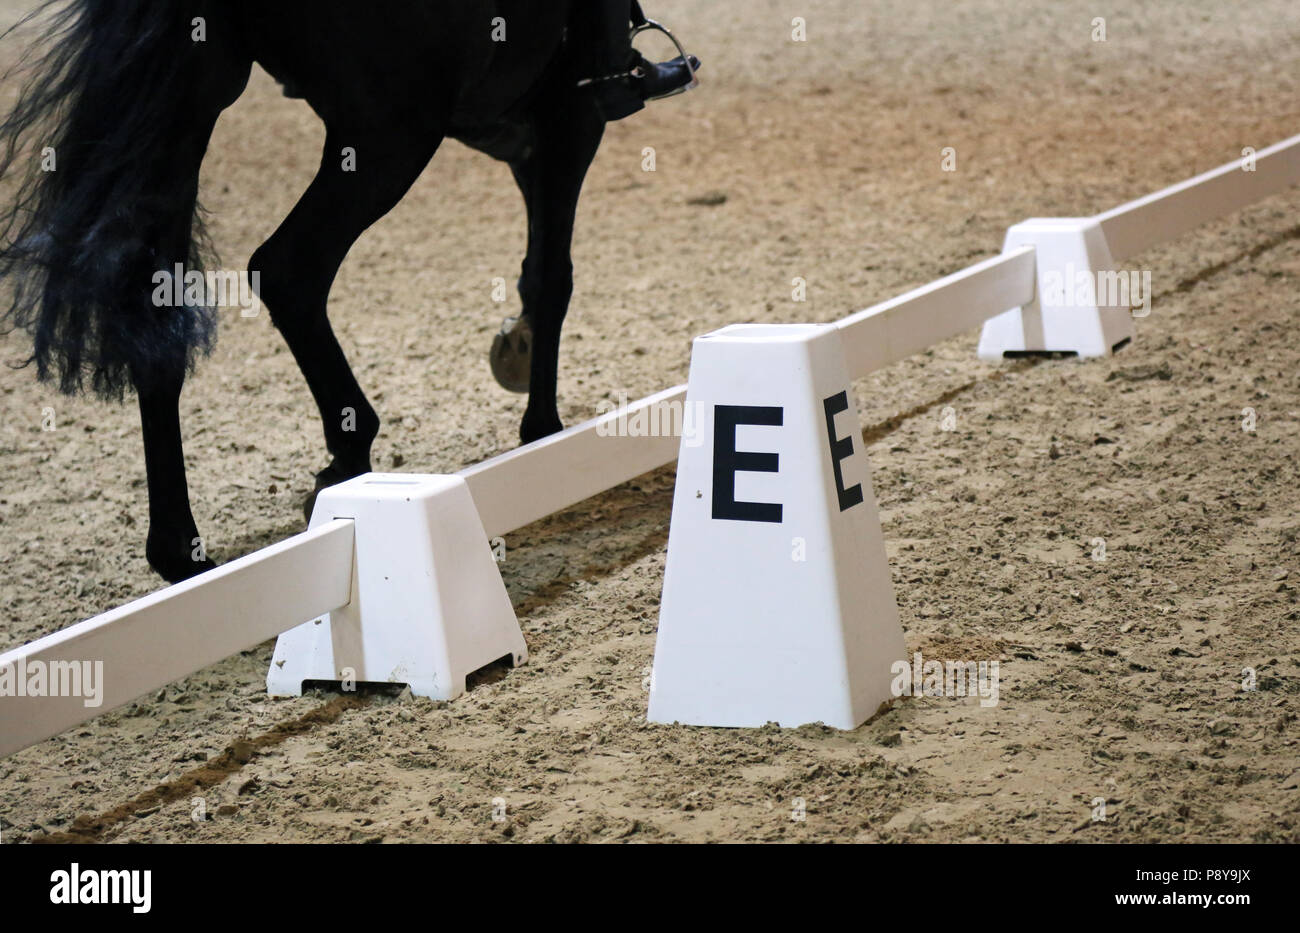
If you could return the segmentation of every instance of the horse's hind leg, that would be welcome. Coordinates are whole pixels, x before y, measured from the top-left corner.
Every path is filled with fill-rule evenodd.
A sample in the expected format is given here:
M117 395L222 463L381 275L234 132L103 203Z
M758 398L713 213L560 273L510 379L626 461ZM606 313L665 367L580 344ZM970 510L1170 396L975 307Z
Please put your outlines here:
M573 287L571 248L577 204L586 173L603 137L604 121L586 98L562 97L553 108L544 108L538 117L538 145L529 157L511 165L525 199L529 217L528 249L519 285L524 314L532 329L529 399L519 434L524 444L562 430L557 405L558 360L561 328L568 309Z
M170 583L176 583L214 567L202 546L189 503L179 413L179 399L184 378L183 363L163 377L154 372L148 380L137 380L149 498L149 529L146 547L146 555L150 566Z
M403 139L359 133L346 135L329 131L321 168L311 185L278 230L255 253L248 268L259 275L259 294L299 365L319 409L331 464L317 475L316 487L305 506L309 516L317 491L370 470L370 447L379 430L379 419L356 380L327 319L327 300L331 285L346 254L363 232L397 204L437 149L442 138ZM343 155L344 146L355 148L355 170L348 170Z

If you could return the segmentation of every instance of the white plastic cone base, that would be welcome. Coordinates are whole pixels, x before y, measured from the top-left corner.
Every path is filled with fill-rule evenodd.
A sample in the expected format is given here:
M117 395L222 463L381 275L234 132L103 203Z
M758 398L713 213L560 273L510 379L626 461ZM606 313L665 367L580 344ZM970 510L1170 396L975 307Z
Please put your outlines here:
M1131 308L1098 304L1096 288L1091 298L1079 295L1079 276L1086 273L1096 285L1099 274L1117 271L1100 224L1092 218L1040 218L1028 220L1009 229L1004 245L1004 252L1034 245L1037 265L1037 288L1034 303L1023 308L1010 310L985 322L978 352L982 359L1003 359L1008 353L1045 352L1073 353L1080 357L1105 357L1132 338L1134 331Z
M891 698L891 665L906 653L857 414L837 328L826 325L735 325L694 341L687 404L699 429L680 451L648 714L650 722L732 727L793 726L816 722L843 729L856 728Z
M464 693L466 675L507 656L518 666L527 658L524 641L467 485L457 476L367 474L321 492L313 509L311 528L341 517L355 521L355 561L350 605L288 631L278 638L267 680L270 695L300 696L304 681L407 683L415 695L448 701Z

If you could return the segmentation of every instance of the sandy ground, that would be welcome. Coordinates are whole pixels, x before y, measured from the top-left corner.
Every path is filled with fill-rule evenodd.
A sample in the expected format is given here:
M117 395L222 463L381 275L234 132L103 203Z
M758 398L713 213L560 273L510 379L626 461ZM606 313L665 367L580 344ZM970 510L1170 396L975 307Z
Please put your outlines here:
M1001 661L1001 703L913 697L857 730L711 730L647 725L643 681L652 657L674 473L665 469L509 537L503 574L532 652L530 663L448 705L381 695L266 698L267 643L0 763L0 829L5 843L73 838L112 841L1300 841L1299 730L1300 346L1286 337L1300 308L1300 193L1293 190L1133 260L1153 275L1155 301L1132 346L1110 360L980 364L970 333L855 385L908 646L933 658ZM1297 132L1300 23L1292 0L1083 3L1072 0L806 0L795 9L772 0L654 0L653 11L688 37L707 67L705 87L612 128L586 189L575 252L578 284L562 357L562 414L573 423L624 391L633 399L685 379L691 337L733 321L832 320L996 253L1005 227L1029 216L1092 214ZM333 292L332 320L384 420L375 466L446 473L512 447L523 404L491 382L484 354L507 305L492 302L492 279L514 279L525 240L521 208L506 167L448 143L408 198L355 248ZM0 372L0 648L17 645L158 588L143 558L145 496L136 411L54 396L24 371ZM231 317L183 400L194 512L216 558L224 561L300 531L299 501L326 457L311 399L269 320ZM219 248L237 268L288 210L311 176L323 135L313 116L261 74L221 123L203 178ZM794 14L808 18L809 42L789 41ZM793 277L809 280L807 304L790 301ZM1108 41L1091 42L1092 17L1107 17ZM942 147L957 149L958 171L940 171ZM13 336L0 342L6 362L25 352ZM657 172L641 171L643 147L657 149ZM43 408L56 409L57 430L41 431ZM1255 669L1258 690L1242 691L1242 668ZM1244 408L1256 410L1256 431L1242 430Z

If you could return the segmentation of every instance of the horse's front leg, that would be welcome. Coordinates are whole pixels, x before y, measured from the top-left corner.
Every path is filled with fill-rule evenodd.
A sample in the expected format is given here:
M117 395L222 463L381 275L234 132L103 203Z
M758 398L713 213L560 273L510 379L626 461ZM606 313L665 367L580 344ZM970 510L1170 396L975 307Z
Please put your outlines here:
M524 318L530 325L532 335L528 402L519 434L525 444L562 430L557 404L558 359L561 330L573 290L571 247L577 204L585 176L603 135L604 123L594 106L573 106L560 114L545 114L538 124L542 127L534 154L512 166L529 210L529 245L520 284Z
M190 509L179 416L179 399L185 374L182 369L174 374L136 380L142 426L149 500L149 528L146 547L146 554L150 567L171 583L176 583L217 566L207 556Z

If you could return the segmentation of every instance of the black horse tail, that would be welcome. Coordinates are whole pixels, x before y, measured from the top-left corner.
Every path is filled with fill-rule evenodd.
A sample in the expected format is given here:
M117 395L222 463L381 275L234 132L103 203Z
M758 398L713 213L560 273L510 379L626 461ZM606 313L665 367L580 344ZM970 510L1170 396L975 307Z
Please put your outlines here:
M235 55L227 25L215 21L223 0L70 0L49 0L19 25L38 25L42 36L17 68L27 80L18 103L0 126L0 177L15 199L0 211L0 276L11 293L7 308L0 303L0 330L24 329L33 337L37 374L71 395L88 383L99 396L120 399L129 385L143 388L153 379L184 374L215 339L215 309L205 302L160 301L185 289L160 288L160 273L204 271L211 254L198 197L199 168L218 114L243 91L251 65Z

